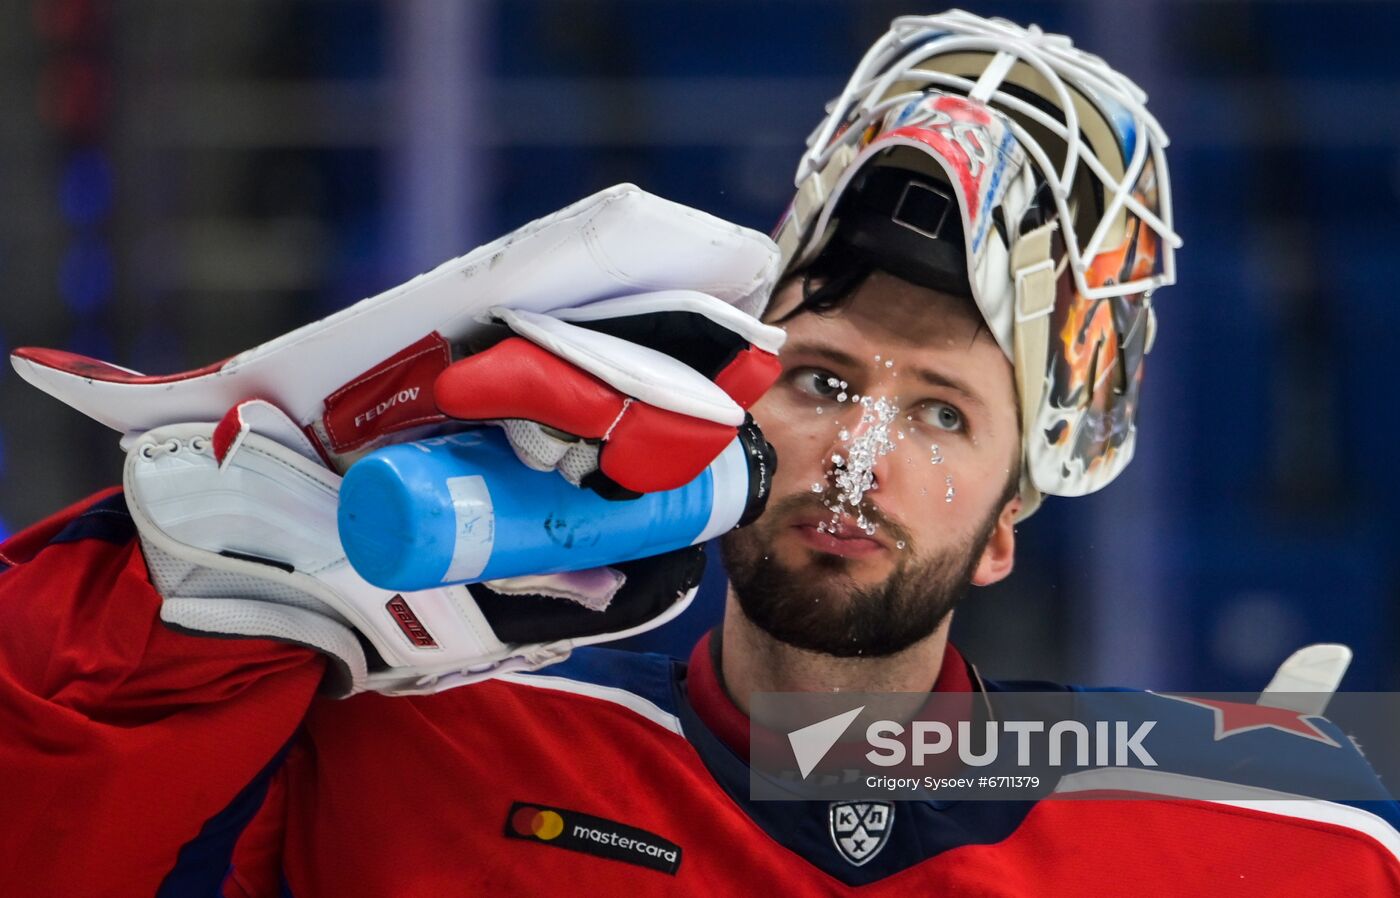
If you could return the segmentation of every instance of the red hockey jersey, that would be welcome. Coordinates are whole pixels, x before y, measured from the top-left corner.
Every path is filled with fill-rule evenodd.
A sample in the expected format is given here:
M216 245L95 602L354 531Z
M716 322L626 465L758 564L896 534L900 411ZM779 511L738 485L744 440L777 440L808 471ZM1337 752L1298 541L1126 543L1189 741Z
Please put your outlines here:
M361 696L338 702L314 697L323 662L309 651L268 641L201 638L166 629L120 494L110 492L22 533L0 548L0 816L0 893L9 895L397 896L609 894L751 895L774 887L789 895L1081 896L1086 895L1400 895L1400 842L1393 805L1364 807L1322 801L1216 802L1183 800L897 803L880 822L881 849L857 865L833 838L841 808L821 802L750 802L739 712L727 701L703 647L687 665L659 656L587 649L555 667L424 697ZM962 660L950 650L938 688L971 688Z

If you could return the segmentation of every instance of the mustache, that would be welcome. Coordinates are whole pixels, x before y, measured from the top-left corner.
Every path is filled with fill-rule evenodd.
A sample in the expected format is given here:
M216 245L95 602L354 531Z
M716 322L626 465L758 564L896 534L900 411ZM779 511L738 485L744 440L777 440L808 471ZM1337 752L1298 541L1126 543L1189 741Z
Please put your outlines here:
M776 521L812 514L829 518L837 514L845 514L854 517L862 515L877 528L877 533L883 533L897 541L902 541L912 548L913 542L909 530L894 516L885 511L882 507L866 498L856 507L837 500L838 493L831 491L822 493L795 493L770 504L763 517Z

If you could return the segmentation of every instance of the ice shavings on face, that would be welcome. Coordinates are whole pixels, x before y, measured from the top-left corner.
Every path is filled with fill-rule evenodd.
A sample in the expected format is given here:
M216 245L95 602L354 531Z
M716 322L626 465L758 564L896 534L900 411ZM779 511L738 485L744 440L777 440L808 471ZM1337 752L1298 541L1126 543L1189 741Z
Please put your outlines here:
M833 525L837 522L844 506L848 506L855 512L857 526L868 535L875 533L876 525L865 517L860 505L865 494L876 487L874 468L878 461L894 449L890 428L899 415L898 403L881 397L873 399L867 395L860 398L861 418L855 437L843 429L840 436L847 449L844 459L840 454L832 455L834 478L838 493L833 513Z

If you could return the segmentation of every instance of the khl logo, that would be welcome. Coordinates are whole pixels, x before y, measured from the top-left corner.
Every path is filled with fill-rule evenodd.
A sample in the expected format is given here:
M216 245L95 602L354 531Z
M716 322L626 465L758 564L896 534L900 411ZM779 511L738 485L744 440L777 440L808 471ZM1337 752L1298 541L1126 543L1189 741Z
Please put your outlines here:
M881 801L853 801L832 803L829 808L829 828L834 845L842 856L853 865L860 866L866 863L880 851L888 841L892 826L894 807L893 803Z

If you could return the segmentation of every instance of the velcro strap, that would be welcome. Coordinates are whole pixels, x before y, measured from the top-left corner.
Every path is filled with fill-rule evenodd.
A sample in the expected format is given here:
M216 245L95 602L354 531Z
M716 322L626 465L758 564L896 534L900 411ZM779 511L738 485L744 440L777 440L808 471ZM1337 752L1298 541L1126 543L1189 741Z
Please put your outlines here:
M1052 236L1058 224L1051 222L1020 236L1013 245L1010 263L1015 283L1015 315L1013 337L1014 362L1021 405L1023 454L1030 452L1031 440L1028 435L1034 434L1046 387L1050 325L1056 294L1056 275L1052 253ZM1029 459L1024 458L1021 490L1022 506L1018 519L1025 519L1038 507L1041 496L1039 487L1031 480Z
M1013 340L1022 411L1022 433L1032 432L1042 399L1045 386L1050 320L1054 308L1056 279L1051 250L1052 236L1057 224L1050 222L1018 238L1012 250L1011 267L1015 282L1015 319Z

